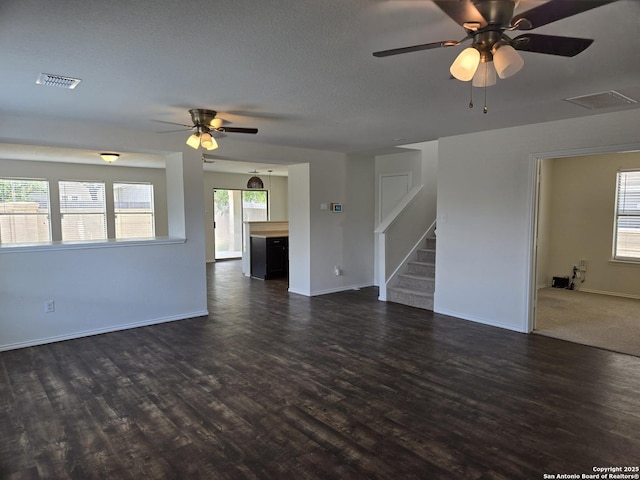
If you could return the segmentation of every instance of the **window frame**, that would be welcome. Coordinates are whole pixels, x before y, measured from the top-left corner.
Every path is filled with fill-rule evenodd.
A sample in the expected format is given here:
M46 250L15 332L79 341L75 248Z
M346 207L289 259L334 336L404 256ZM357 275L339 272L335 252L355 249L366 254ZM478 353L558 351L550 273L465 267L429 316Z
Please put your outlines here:
M113 196L113 202L114 238L117 240L121 240L145 238L155 238L155 222L156 218L155 213L155 199L154 186L152 182L120 181L113 181L111 185ZM149 187L150 201L150 212L130 212L122 211L116 204L116 189L118 185L132 185L145 186ZM136 236L119 236L118 231L118 215L133 215L150 216L151 220L151 235L146 237Z
M612 253L612 261L631 263L640 263L640 249L637 256L623 255L619 254L620 246L619 248L620 226L620 219L631 219L636 221L638 225L638 235L640 238L640 169L624 169L618 171L616 175L615 200L613 230ZM625 181L625 186L622 185L623 179L628 174L633 174L638 178L633 179L637 182L636 188L637 192L627 193L628 188ZM628 202L636 202L637 207L633 209L629 208L625 208ZM621 196L624 195L624 201L621 206ZM629 210L638 210L634 213L630 213Z
M51 189L49 179L43 178L15 177L1 177L0 181L19 182L43 182L46 186L46 213L40 212L23 212L17 213L0 211L0 217L12 217L25 216L44 217L46 220L46 229L48 236L48 240L41 240L37 239L13 242L2 242L0 238L0 245L7 246L18 246L35 243L51 243L53 236L51 215L52 211L51 198Z
M78 180L58 179L58 194L59 200L58 209L60 217L60 237L62 242L78 242L82 243L99 241L103 242L109 240L108 231L108 219L107 196L107 182L98 180ZM81 213L67 212L67 206L63 207L63 190L62 186L64 183L85 185L88 184L97 184L102 185L102 212L91 212ZM64 220L66 215L89 215L93 216L102 215L102 221L104 236L99 238L84 238L80 239L72 238L65 238L64 232L65 230Z

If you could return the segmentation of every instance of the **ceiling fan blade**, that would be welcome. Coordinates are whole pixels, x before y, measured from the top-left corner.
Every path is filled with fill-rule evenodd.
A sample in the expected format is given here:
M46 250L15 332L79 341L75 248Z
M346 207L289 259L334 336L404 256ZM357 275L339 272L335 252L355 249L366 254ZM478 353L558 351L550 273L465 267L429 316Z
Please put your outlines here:
M447 0L434 0L434 2L440 9L457 23L463 27L467 24L477 24L477 28L483 28L488 25L487 21L470 0L461 0L457 1Z
M393 49L375 52L374 51L373 56L378 57L383 57L407 53L426 50L444 47L457 46L463 41L446 40L446 41L435 42L424 44L412 46Z
M217 131L227 133L239 133L254 134L258 133L258 129L257 128L253 128L231 127L220 127L215 130Z
M523 34L513 39L512 45L516 50L555 55L568 57L572 57L582 52L593 43L593 39L585 39L581 38L557 36L534 34Z
M192 129L193 128L189 128L187 129L169 130L163 131L159 131L155 133L167 133L184 132L191 131Z
M161 123L165 124L181 126L185 127L189 129L194 128L194 125L189 125L178 123L165 121L157 120L150 120L157 123Z
M511 24L518 30L530 30L589 10L603 5L615 2L616 0L550 0L548 2L517 15L513 17Z

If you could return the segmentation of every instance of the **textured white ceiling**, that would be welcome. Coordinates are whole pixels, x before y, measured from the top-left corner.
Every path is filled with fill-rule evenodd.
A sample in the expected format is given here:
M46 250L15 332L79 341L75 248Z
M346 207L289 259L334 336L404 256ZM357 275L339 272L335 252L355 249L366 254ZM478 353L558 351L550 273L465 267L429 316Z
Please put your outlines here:
M640 99L640 1L622 0L546 26L533 32L593 38L594 44L574 59L524 52L525 66L519 74L487 90L489 114L482 114L483 92L474 88L476 109L468 109L469 86L449 78L448 67L461 48L438 49L385 58L373 58L372 51L463 37L465 32L428 0L291 0L267 1L127 0L91 1L69 0L25 0L0 3L0 113L80 120L154 132L172 128L152 120L189 123L188 108L214 108L232 126L260 128L257 136L234 134L247 141L346 152L371 152L397 145L423 141L460 133L601 113L561 101L566 97L615 90ZM83 81L73 92L34 84L42 72L78 77ZM519 12L544 2L521 0Z

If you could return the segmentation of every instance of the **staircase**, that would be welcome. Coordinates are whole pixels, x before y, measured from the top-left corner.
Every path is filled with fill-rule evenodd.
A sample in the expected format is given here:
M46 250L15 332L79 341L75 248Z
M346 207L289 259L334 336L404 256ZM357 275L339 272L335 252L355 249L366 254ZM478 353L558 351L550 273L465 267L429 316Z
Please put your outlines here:
M435 279L435 259L436 237L427 237L425 247L417 249L417 260L408 262L404 272L398 275L396 283L393 287L388 287L387 292L387 301L403 304L428 310L433 310Z

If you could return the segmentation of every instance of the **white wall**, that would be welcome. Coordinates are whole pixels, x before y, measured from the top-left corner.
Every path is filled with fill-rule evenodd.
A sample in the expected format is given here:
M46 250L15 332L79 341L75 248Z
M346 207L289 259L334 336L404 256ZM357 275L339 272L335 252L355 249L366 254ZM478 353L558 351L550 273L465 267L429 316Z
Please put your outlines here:
M375 164L374 157L350 155L347 160L346 169L345 216L342 221L343 229L342 241L343 245L342 278L342 285L355 288L374 285L374 269L375 259L373 231L375 227L374 218L372 214L375 203Z
M206 254L207 262L211 262L215 261L213 222L213 189L245 190L250 175L212 172L204 171L204 201L205 215L204 220L205 224L206 246ZM270 181L268 176L261 175L265 187L269 192L269 210L270 220L277 221L288 221L288 178L281 176L271 176Z
M421 152L417 150L409 150L399 153L375 156L375 190L376 194L375 211L375 228L380 224L380 175L408 173L411 179L408 191L415 185L420 184L422 175L422 159Z
M289 201L289 291L305 295L310 295L311 289L311 255L310 246L311 232L310 209L310 164L289 165L288 197Z
M545 190L549 204L547 231L539 227L539 233L549 237L549 247L545 256L540 255L546 264L538 276L547 275L536 283L551 285L551 276L571 276L573 265L578 265L580 259L586 259L588 264L585 282L576 281L576 286L579 290L640 298L640 265L631 263L611 262L612 256L617 171L624 169L640 169L640 152L626 153L592 155L543 160L543 164L549 164L548 186Z
M341 154L325 155L323 160L289 167L289 252L290 264L289 291L307 296L318 295L373 285L373 217L375 193L374 188L374 159L369 156L348 156ZM322 209L321 204L342 203L343 213L335 213L328 209ZM334 266L339 266L342 274L336 277Z
M444 138L439 141L438 184L438 238L436 280L435 311L470 320L525 332L529 330L529 307L532 296L532 238L534 167L537 157L561 156L637 148L640 109L587 117Z
M311 295L317 295L373 285L373 207L375 199L374 186L374 163L372 157L337 157L311 164L310 169L311 187L310 191L311 253ZM337 213L320 208L323 203L343 203L343 212ZM341 275L335 276L335 266L340 268Z

